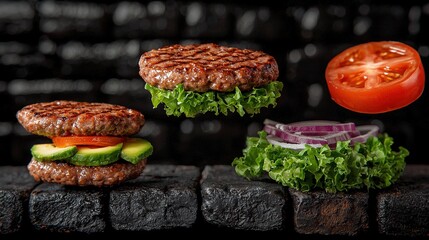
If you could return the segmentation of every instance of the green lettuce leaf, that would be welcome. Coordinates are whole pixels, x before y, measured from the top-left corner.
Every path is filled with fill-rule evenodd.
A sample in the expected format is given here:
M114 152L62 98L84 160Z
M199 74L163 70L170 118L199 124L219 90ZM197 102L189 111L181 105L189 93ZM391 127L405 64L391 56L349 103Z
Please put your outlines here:
M152 103L155 109L160 103L164 104L164 108L167 115L179 116L183 114L187 117L194 117L199 114L203 114L207 112L214 112L216 116L220 113L226 115L230 112L237 112L241 116L245 115L245 113L252 115L260 113L261 107L276 106L276 99L280 97L283 87L283 83L278 81L274 81L265 86L257 88L253 88L251 91L241 92L237 86L233 92L226 93L211 91L203 93L189 91L185 91L183 85L179 84L174 90L165 90L146 84L144 88L151 93L151 97Z
M258 137L247 137L246 147L243 151L243 156L234 159L232 163L237 174L250 180L258 178L265 172L275 181L285 186L305 192L315 189L323 189L327 192L347 191L354 189L380 189L392 185L401 175L405 167L405 159L409 154L409 150L399 146L399 151L392 151L393 138L384 133L368 139L366 143L357 143L352 147L349 141L338 141L335 149L330 149L327 145L320 148L315 148L307 145L303 150L298 151L284 148L270 144L266 139L267 133L261 130Z

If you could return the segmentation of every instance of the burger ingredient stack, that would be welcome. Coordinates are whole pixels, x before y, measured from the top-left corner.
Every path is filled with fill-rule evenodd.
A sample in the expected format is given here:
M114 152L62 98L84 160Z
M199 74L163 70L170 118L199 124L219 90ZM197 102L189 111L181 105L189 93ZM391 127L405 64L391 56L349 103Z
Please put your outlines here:
M274 180L285 186L302 191L310 191L316 189L323 189L327 192L349 191L355 189L381 189L389 186L398 180L405 168L405 159L409 154L408 150L402 147L396 151L392 148L394 139L386 133L380 134L376 125L357 126L353 123L344 123L329 121L305 121L286 124L266 119L264 130L259 132L259 137L247 137L246 147L243 151L243 156L235 158L232 164L237 174L248 179L255 179L266 173Z
M18 111L17 116L19 122L26 130L34 134L45 136L51 139L52 143L34 145L31 149L32 159L28 166L30 174L38 181L53 182L68 185L77 185L84 186L88 185L101 186L106 186L118 184L130 179L138 177L145 168L147 159L153 152L152 144L145 139L130 137L140 131L145 122L144 115L137 111L121 106L102 103L95 103L68 101L55 101L29 105Z
M277 62L273 57L263 52L222 46L211 43L206 44L174 45L152 50L142 54L139 63L140 75L146 83L145 88L152 94L152 102L155 109L159 104L163 104L167 115L192 117L212 111L216 116L220 113L226 115L230 112L236 112L241 116L248 114L254 115L260 112L262 107L276 106L276 100L280 97L283 86L282 82L276 81L279 74Z

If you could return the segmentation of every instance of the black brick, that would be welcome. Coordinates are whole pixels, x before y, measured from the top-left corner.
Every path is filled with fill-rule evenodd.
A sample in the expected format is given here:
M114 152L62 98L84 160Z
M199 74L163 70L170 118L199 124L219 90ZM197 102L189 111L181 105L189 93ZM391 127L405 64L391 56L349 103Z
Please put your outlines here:
M0 169L0 234L4 234L17 232L23 230L25 223L25 219L27 216L27 206L30 193L37 183L34 180L28 173L26 166L2 166Z
M296 233L305 234L338 235L346 235L353 236L365 233L369 228L369 216L368 211L369 193L365 192L341 193L327 193L321 190L312 192L302 192L291 189L289 191L293 201L294 215L293 220Z
M35 10L32 3L29 1L0 1L0 41L20 40L29 41L34 36L35 30L34 26L35 14Z
M105 39L108 35L108 26L109 18L104 5L95 3L81 1L77 2L71 1L41 1L38 3L39 23L39 30L45 35L57 40L67 40L79 38L84 39Z
M136 1L132 2L122 1L118 3L113 12L112 21L114 25L112 30L116 38L135 38L139 39L158 38L173 38L178 36L181 22L179 6L175 1L152 1L147 3L147 4Z
M377 196L377 215L378 229L381 234L393 236L429 236L429 165L408 165L405 171L399 182L390 188L380 192Z
M180 228L191 228L196 221L198 209L197 189L200 172L198 168L193 166L175 165L148 165L143 174L138 178L128 182L111 190L109 204L109 213L112 229L129 231L154 230Z
M106 222L105 217L106 213L103 193L102 189L96 188L73 187L50 183L43 183L34 189L31 194L29 204L29 215L31 223L36 230L55 232L72 232L93 233L106 231Z
M284 229L285 220L285 209L287 198L283 187L278 184L272 182L254 181L249 181L236 175L232 166L217 165L215 166L206 166L202 174L201 187L202 203L201 210L204 218L208 223L223 227L246 230L259 230L263 231Z

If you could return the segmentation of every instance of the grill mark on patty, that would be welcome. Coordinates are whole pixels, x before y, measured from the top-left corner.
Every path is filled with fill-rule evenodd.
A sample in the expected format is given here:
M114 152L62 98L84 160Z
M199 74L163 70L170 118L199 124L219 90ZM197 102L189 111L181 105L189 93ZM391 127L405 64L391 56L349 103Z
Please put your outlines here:
M115 106L111 105L112 107L105 109L106 107L99 104L86 105L82 107L76 104L72 104L68 103L64 104L63 103L59 104L54 104L56 105L48 104L43 104L39 105L43 108L23 108L25 109L29 109L30 112L34 113L35 116L42 117L49 117L53 116L58 115L62 116L62 118L71 118L76 117L83 114L91 114L94 116L96 115L111 112L109 111L123 110L122 108L118 108Z
M142 54L139 63L141 77L149 84L164 89L172 90L177 85L183 83L186 90L190 90L202 92L209 90L225 92L232 91L238 86L241 90L246 91L254 87L259 87L277 79L279 74L277 64L274 58L264 52L220 46L215 44L194 44L192 45L174 45L153 50Z
M75 102L73 101L54 101L56 102L38 103L27 106L20 110L17 114L18 120L25 129L31 133L46 136L63 136L78 135L85 136L96 135L125 136L137 133L144 124L144 116L139 112L122 106L102 103Z
M255 63L251 62L260 58L266 58L266 54L257 51L256 56L251 56L256 54L254 52L249 55L239 54L237 53L229 54L229 52L225 53L217 53L217 56L210 55L210 53L216 54L213 49L209 49L212 51L200 51L192 52L191 50L189 54L185 54L179 55L173 53L167 54L169 53L162 54L158 56L154 55L146 57L146 60L152 61L151 63L153 67L165 68L166 66L161 63L169 62L172 63L166 67L175 68L179 67L186 68L193 64L196 60L200 63L206 64L207 62L206 57L213 57L209 60L217 63L215 64L209 64L205 65L205 70L217 70L218 65L220 65L226 70L236 70L243 67L257 67ZM229 66L228 68L228 63L234 63L235 67ZM188 57L191 56L195 56L195 54L199 54L204 53L197 57ZM168 52L168 49L163 50Z

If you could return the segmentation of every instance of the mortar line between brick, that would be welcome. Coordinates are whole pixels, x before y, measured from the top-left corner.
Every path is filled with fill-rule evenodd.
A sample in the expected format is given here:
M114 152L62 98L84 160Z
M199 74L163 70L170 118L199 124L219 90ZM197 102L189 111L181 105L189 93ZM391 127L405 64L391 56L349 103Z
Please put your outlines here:
M110 189L104 188L102 190L102 210L104 214L104 216L103 217L106 225L105 230L107 232L112 232L114 231L111 224L109 211L110 197Z
M23 203L24 212L22 229L19 230L22 231L32 230L32 228L33 228L31 223L29 214L30 200L31 195L34 189L42 183L36 183L28 192L27 198Z
M199 174L200 172L198 179L196 179L196 185L197 203L197 214L194 228L195 227L199 228L204 227L205 224L204 219L201 208L202 204L201 184L202 178L202 171L205 169L200 167L199 168Z
M287 233L292 235L295 234L294 226L293 221L294 223L293 219L294 215L293 200L289 192L289 188L287 187L283 187L284 193L285 205L283 208L283 215L284 219L283 224L283 231L287 232Z
M377 212L377 201L376 196L377 198L377 191L373 190L370 190L369 193L368 206L368 210L369 226L368 235L375 236L379 235L378 234Z

